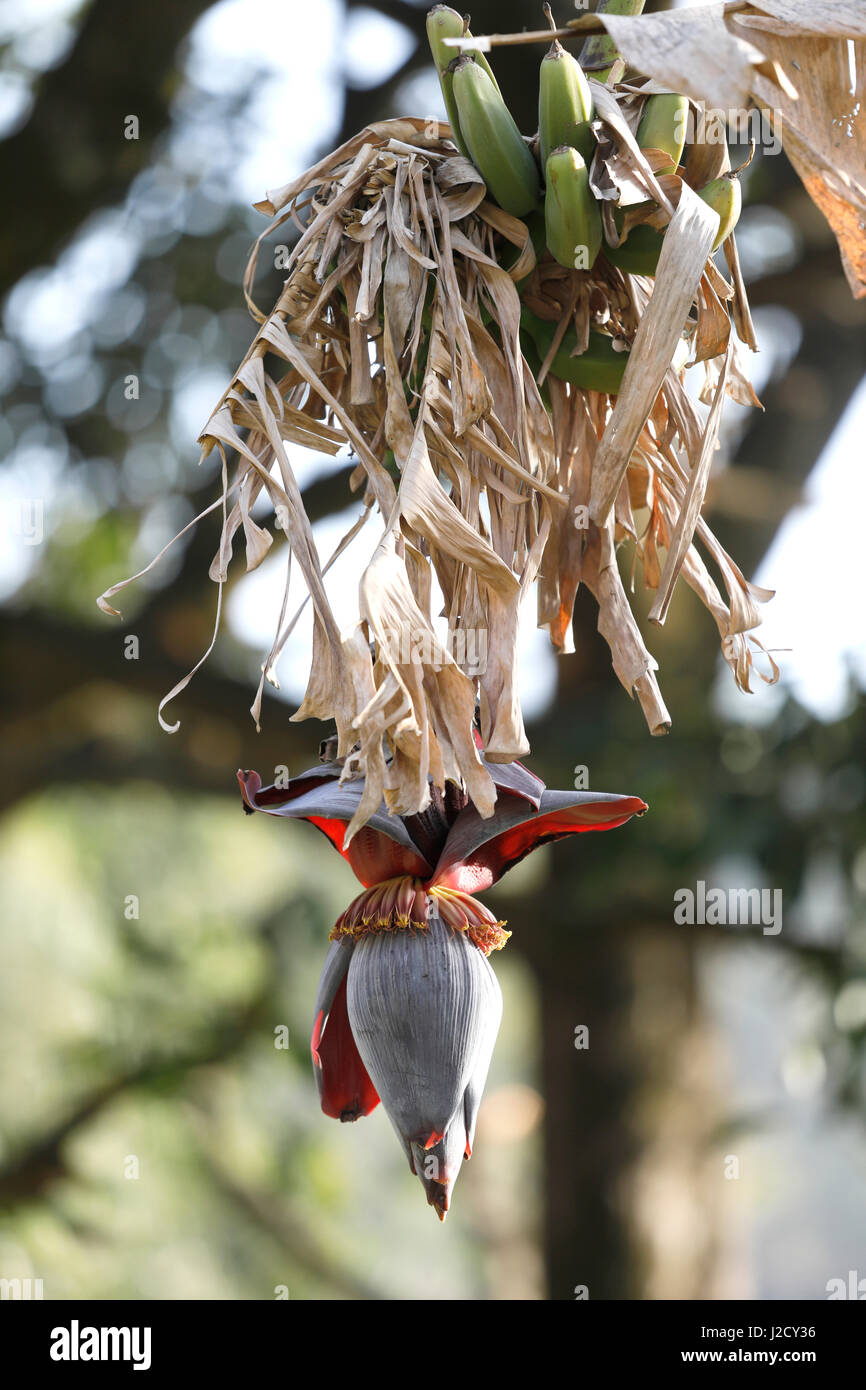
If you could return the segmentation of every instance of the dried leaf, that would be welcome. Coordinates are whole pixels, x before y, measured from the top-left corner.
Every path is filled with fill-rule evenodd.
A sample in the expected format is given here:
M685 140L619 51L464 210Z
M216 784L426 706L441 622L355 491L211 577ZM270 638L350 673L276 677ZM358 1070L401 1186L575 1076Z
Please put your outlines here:
M631 66L665 84L670 91L685 93L694 99L723 110L747 105L752 86L752 69L764 59L761 51L745 39L731 33L725 22L723 2L699 6L631 17L603 13L599 17L620 51Z
M664 625L675 583L692 540L704 499L714 452L717 446L722 407L724 400L730 354L726 354L718 379L714 400L707 418L700 454L692 470L674 533L672 537L656 597L649 614L650 621Z
M684 184L679 205L664 237L651 299L636 334L619 394L595 461L589 514L598 525L603 525L608 517L639 436L649 416L673 356L698 287L718 225L718 216Z

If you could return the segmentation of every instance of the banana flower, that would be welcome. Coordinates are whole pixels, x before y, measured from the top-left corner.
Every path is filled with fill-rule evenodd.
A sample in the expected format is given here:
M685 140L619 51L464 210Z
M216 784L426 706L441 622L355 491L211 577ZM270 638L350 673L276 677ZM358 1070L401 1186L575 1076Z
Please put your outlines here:
M256 771L238 771L245 810L308 821L325 834L364 886L335 923L316 998L311 1046L313 1066L324 1113L345 1122L368 1115L381 1100L409 1161L439 1219L444 1220L461 1163L471 1155L478 1112L501 1016L501 992L487 956L503 947L511 933L476 896L539 845L576 833L614 828L648 809L640 798L587 791L553 791L521 764L496 765L481 757L498 788L494 814L483 819L455 782L446 782L444 792L431 783L429 807L418 815L391 815L383 804L346 846L343 838L363 796L364 779L346 780L342 762L323 763L280 785L264 787Z

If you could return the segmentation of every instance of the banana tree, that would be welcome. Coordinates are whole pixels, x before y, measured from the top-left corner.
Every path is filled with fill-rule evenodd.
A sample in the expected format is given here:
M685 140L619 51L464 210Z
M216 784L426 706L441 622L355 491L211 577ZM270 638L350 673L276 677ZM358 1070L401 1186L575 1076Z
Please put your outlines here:
M854 288L866 285L866 258L851 221L864 215L862 188L847 175L855 152L828 154L815 117L798 106L795 82L839 106L839 66L848 38L864 37L860 7L774 0L645 17L628 1L545 34L502 36L500 42L546 43L539 81L539 132L526 137L513 121L481 43L457 13L439 5L428 16L428 36L450 122L408 116L372 124L256 205L269 219L249 258L243 290L258 330L200 434L202 457L219 459L221 530L210 573L217 588L217 628L235 540L242 532L247 571L259 566L274 544L262 508L285 538L286 590L251 711L258 728L265 683L277 684L277 663L299 615L286 616L291 563L303 574L313 618L309 682L295 719L334 720L337 738L329 762L280 788L241 773L246 808L310 821L326 833L366 886L338 923L316 1010L312 1056L326 1112L353 1119L382 1101L440 1216L471 1137L497 1021L497 989L485 958L506 936L473 895L539 842L587 828L609 828L646 809L640 798L549 793L516 761L529 754L516 678L519 620L534 587L537 617L557 652L570 652L574 599L581 584L592 593L616 674L656 735L672 724L618 564L621 549L654 595L650 620L664 623L679 578L697 593L717 624L723 655L739 688L748 691L764 648L755 634L769 592L750 583L700 515L726 400L757 407L746 358L757 346L733 231L742 200L725 144L708 134L708 107L740 108L755 97L782 120L808 188L833 221ZM292 466L294 448L352 455L357 517L329 559L320 556ZM324 582L331 563L370 524L379 528L375 551L359 578L355 624L340 630ZM251 295L262 243L282 227L297 231L278 302L264 312ZM566 46L590 34L581 65ZM164 697L158 715L179 694L194 671ZM762 678L774 682L779 670L768 653Z

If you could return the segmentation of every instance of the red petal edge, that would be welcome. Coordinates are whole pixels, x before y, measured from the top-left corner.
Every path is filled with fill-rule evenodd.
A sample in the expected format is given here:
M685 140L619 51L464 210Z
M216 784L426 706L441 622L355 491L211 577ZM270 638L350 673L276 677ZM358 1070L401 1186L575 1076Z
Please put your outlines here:
M636 815L642 815L647 809L646 803L635 797L622 796L606 801L584 801L579 806L554 810L528 817L475 846L468 844L461 851L458 820L452 828L452 844L447 843L432 882L436 886L455 888L471 894L488 889L511 867L541 844L573 834L617 828Z
M317 1071L322 1109L325 1114L344 1122L353 1121L372 1112L379 1103L379 1097L360 1056L352 1033L347 1011L346 978L343 978L337 991L323 1032L321 1011L317 1017L311 1041L311 1055Z
M419 851L401 843L369 825L362 827L347 850L342 847L348 822L338 818L308 814L297 816L320 830L348 863L364 887L370 887L395 876L404 875L426 879L432 870ZM239 770L237 776L244 803L251 810L276 815L291 815L291 802L312 789L302 785L297 796L293 797L291 790L287 790L278 804L272 805L263 804L259 799L262 783L258 772ZM272 788L266 788L264 793L273 792Z

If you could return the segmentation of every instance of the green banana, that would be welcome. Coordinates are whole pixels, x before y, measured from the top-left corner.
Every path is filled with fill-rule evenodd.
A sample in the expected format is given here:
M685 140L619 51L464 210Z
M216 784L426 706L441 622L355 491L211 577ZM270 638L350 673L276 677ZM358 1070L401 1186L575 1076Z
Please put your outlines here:
M437 5L428 12L426 19L426 30L430 49L437 71L448 118L456 144L465 157L471 157L459 126L459 117L453 91L453 74L450 69L453 60L460 56L458 50L445 45L443 40L447 38L471 38L471 32L458 12L445 5ZM483 54L475 53L470 56L484 69L499 92L499 87L490 64Z
M608 260L622 270L634 274L655 276L663 240L663 232L647 224L640 224L632 228L625 242L615 248L605 245L604 249ZM735 176L723 176L707 184L698 194L720 216L720 226L711 251L715 251L734 229L740 216L742 201L741 186ZM618 211L615 216L618 227L622 225L622 213Z
M546 163L545 221L548 250L560 264L569 268L589 269L594 263L602 242L602 222L600 209L590 186L587 166L579 151L569 146L561 146L552 152Z
M483 178L493 199L508 213L520 218L537 206L540 199L540 182L536 163L497 87L482 66L468 56L463 56L451 65L454 97L456 101L461 133L473 161Z
M565 334L560 345L551 362L550 372L562 380L581 387L613 395L619 392L629 353L616 351L609 336L591 330L587 349L575 358L570 355L577 343L575 331L570 328ZM541 320L523 305L520 319L522 332L527 335L540 359L544 359L551 348L557 324Z
M431 51L439 75L457 57L461 56L458 50L443 43L446 38L472 38L471 30L466 26L464 18L451 8L445 5L436 5L428 13L426 19L426 30ZM492 68L485 55L479 51L474 51L469 55L484 69L498 91L500 90Z
M546 168L547 161L552 151L562 145L574 145L588 164L591 160L596 144L589 125L594 113L594 106L588 82L577 60L555 40L541 62L539 94L539 145L542 168Z
M654 276L656 271L663 240L663 232L646 224L639 224L632 228L625 242L615 248L605 245L605 254L611 263L627 273ZM622 214L615 215L618 224L622 222Z
M586 71L591 71L595 80L610 87L623 80L627 66L614 41L605 31L591 36L585 40L580 53L580 61ZM594 11L599 14L635 16L643 11L645 0L598 0ZM575 8L586 9L585 4L579 3Z
M637 131L637 144L643 150L651 148L659 149L669 155L670 163L657 170L657 174L674 174L680 162L685 142L689 107L688 99L684 96L671 93L651 95L646 101Z
M457 55L455 51L444 46L442 40L447 37L461 37L464 32L464 21L458 13L446 6L438 6L427 12L426 27L428 42L438 75L443 98L454 141L461 153L468 158L469 154L460 130L457 107L453 92L453 78L448 66Z
M734 175L718 177L699 191L699 196L719 215L720 221L719 230L712 248L714 252L733 231L739 219L742 208L742 192L738 178Z

